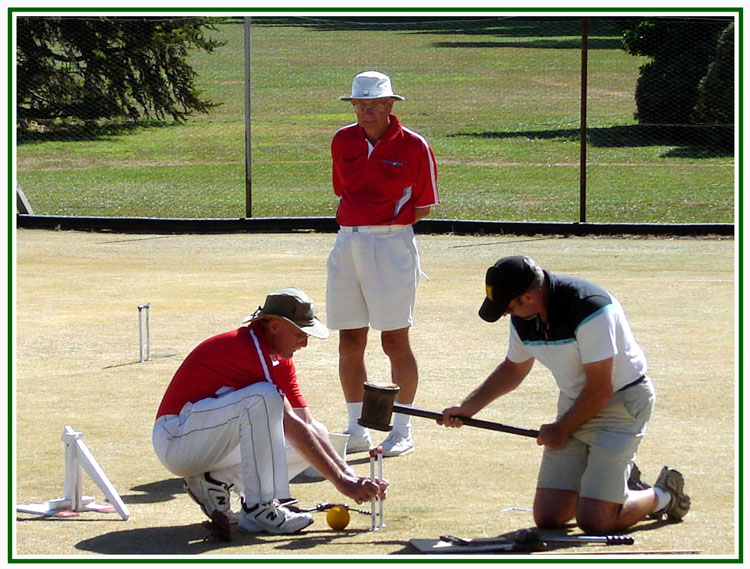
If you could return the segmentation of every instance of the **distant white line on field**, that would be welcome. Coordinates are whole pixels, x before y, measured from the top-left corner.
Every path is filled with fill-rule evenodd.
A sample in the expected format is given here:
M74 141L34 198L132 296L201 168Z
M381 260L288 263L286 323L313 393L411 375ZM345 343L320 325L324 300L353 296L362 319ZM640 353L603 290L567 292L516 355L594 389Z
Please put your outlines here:
M161 239L174 238L174 235L167 235L163 236L155 236L143 237L128 239L124 239L108 241L101 242L100 244L107 244L127 242L148 240Z

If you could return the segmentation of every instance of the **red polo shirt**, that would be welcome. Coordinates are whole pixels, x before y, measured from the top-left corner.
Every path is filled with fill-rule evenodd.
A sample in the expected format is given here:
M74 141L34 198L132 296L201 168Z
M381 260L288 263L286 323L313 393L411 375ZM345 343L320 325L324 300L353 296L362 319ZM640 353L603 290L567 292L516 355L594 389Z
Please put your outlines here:
M194 403L205 398L216 397L216 393L225 386L237 390L257 382L268 381L276 385L290 402L293 408L308 407L298 385L293 359L277 358L269 354L267 343L260 329L254 326L249 326L214 336L202 342L190 353L178 369L167 389L157 413L157 418L166 414L178 414L184 405L189 402Z
M433 206L439 204L436 163L431 148L422 136L402 126L395 115L390 115L390 124L386 132L373 148L367 140L363 129L356 124L341 128L334 136L331 148L333 167L333 186L335 194L340 198L336 219L341 226L370 225L412 225L415 220L414 208Z

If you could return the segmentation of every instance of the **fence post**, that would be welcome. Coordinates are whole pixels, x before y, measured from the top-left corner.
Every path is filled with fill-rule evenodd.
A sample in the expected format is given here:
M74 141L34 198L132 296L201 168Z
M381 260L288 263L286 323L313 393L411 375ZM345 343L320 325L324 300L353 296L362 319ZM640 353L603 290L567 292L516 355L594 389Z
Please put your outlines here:
M245 218L252 218L252 189L251 138L251 68L250 64L251 60L250 31L250 17L244 17L244 72L245 94L245 191L246 197Z
M582 223L586 222L586 176L587 172L586 167L587 157L586 153L587 149L587 62L588 50L587 46L588 36L588 18L581 18L581 124L580 128L581 132L580 141L580 174L579 221Z

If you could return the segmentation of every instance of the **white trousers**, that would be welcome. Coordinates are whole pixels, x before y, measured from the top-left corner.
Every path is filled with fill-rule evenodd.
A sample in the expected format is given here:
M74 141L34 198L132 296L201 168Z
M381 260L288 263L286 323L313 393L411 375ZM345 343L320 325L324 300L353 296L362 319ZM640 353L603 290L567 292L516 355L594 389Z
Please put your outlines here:
M188 477L210 472L213 478L237 485L248 504L270 501L275 498L290 497L283 425L283 399L273 384L265 382L259 382L242 389L227 393L217 398L209 398L184 406L179 415L169 415L158 418L153 430L153 444L157 457L170 472L181 477Z

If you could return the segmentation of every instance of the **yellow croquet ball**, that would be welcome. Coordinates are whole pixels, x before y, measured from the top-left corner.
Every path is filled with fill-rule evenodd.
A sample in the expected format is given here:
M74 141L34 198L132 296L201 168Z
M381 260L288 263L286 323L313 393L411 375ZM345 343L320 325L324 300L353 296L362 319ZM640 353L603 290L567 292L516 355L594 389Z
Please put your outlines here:
M328 510L326 517L326 521L331 528L335 530L342 530L347 527L350 520L350 515L348 509L342 506L335 506Z

